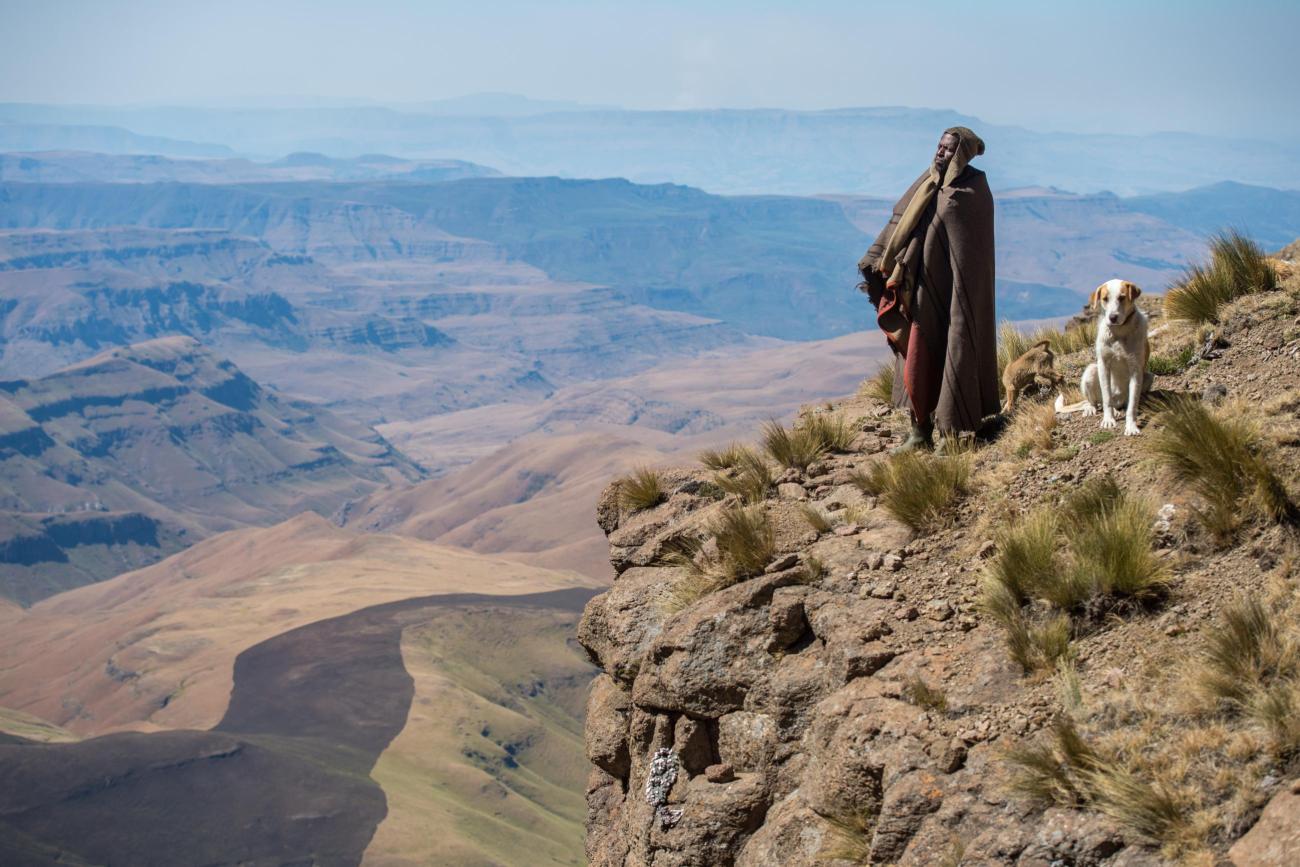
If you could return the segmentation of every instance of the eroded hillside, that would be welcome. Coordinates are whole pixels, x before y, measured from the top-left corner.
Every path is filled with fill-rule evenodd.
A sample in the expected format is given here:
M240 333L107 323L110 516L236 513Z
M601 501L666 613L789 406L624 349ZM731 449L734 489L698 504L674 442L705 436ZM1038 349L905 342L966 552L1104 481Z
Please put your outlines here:
M228 361L219 358L189 337L169 337L115 349L43 377L0 382L0 537L4 563L0 571L0 594L28 605L51 594L149 564L212 533L243 526L269 524L308 509L329 515L345 502L389 483L419 480L424 472L371 429L316 407L268 392Z
M1002 865L1287 864L1296 836L1297 580L1296 496L1300 493L1300 274L1280 260L1281 287L1214 306L1203 325L1168 317L1149 295L1157 391L1141 412L1142 436L1120 437L1079 415L1057 417L1044 395L1024 401L1008 429L990 446L947 445L936 456L889 458L905 427L868 382L858 398L808 410L792 430L768 426L765 454L739 447L702 456L709 466L636 473L607 487L596 509L618 578L586 608L578 637L601 669L588 703L588 854L592 865ZM1078 326L1051 335L1068 381L1076 381L1092 350Z

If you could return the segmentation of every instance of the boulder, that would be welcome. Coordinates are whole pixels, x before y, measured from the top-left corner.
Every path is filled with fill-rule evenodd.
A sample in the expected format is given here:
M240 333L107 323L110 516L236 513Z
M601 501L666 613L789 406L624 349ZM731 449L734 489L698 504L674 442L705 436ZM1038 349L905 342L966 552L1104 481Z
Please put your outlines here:
M1296 864L1300 851L1300 794L1286 786L1272 798L1253 827L1232 846L1228 854L1234 867L1282 867Z
M762 771L768 766L775 754L779 739L776 720L770 715L745 711L739 711L721 716L718 721L718 757L739 772L751 772Z
M822 855L832 834L829 824L794 795L779 801L768 813L762 826L746 843L735 861L736 867L770 867L775 864L784 867L826 867Z
M645 651L661 627L663 605L669 588L680 576L680 570L667 568L634 568L625 572L608 591L593 598L587 605L579 624L577 636L593 662L614 678L630 685L640 666Z
M630 694L608 675L602 673L593 679L588 696L586 711L585 746L588 760L611 776L621 780L626 779L630 769L630 759L628 735L631 712Z
M790 572L759 576L709 595L667 621L650 642L632 688L634 700L639 706L712 719L743 708L746 693L774 664L768 649L774 636L769 606L775 589L793 583L798 576Z

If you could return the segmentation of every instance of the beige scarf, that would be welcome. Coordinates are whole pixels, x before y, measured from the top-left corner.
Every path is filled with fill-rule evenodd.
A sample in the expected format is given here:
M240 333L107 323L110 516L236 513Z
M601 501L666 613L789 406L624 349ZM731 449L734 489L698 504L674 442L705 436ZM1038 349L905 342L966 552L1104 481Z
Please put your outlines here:
M932 164L928 176L916 190L903 212L880 257L878 267L881 273L887 276L887 285L904 287L906 299L905 304L910 309L912 288L904 263L898 259L901 253L906 249L923 213L941 188L949 185L956 179L974 157L984 153L985 143L971 130L965 127L957 126L945 130L944 135L950 134L958 138L958 148L946 167L945 175L941 178Z

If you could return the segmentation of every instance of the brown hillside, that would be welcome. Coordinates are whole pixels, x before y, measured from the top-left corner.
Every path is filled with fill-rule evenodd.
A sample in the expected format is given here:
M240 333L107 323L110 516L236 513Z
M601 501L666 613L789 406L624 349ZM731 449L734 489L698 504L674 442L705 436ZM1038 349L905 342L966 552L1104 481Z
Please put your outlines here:
M29 712L86 736L124 729L199 728L214 725L226 708L235 657L244 649L289 629L387 601L444 592L525 593L593 583L573 573L553 573L411 539L365 535L337 528L311 512L279 525L220 534L147 569L59 595L5 620L0 640L0 654L8 661L0 677L0 705Z
M855 389L863 371L872 370L884 349L876 335L860 333L829 341L775 345L761 352L719 353L709 358L675 363L626 379L566 388L539 404L493 406L407 423L380 426L384 435L426 467L474 461L457 472L395 491L381 490L348 507L342 517L347 527L414 536L551 568L572 569L606 581L611 577L604 537L586 516L585 504L592 501L609 478L641 464L661 465L747 435L762 419L792 414L809 393L845 394Z

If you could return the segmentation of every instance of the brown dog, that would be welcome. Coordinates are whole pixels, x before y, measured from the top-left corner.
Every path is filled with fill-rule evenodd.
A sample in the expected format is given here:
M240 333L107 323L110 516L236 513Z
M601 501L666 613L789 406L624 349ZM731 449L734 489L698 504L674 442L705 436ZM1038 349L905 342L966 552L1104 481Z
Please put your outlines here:
M1007 365L1002 378L1005 394L1002 413L1010 415L1021 391L1035 382L1044 387L1055 387L1064 382L1064 377L1054 370L1054 354L1050 347L1050 341L1042 339L1018 358Z

